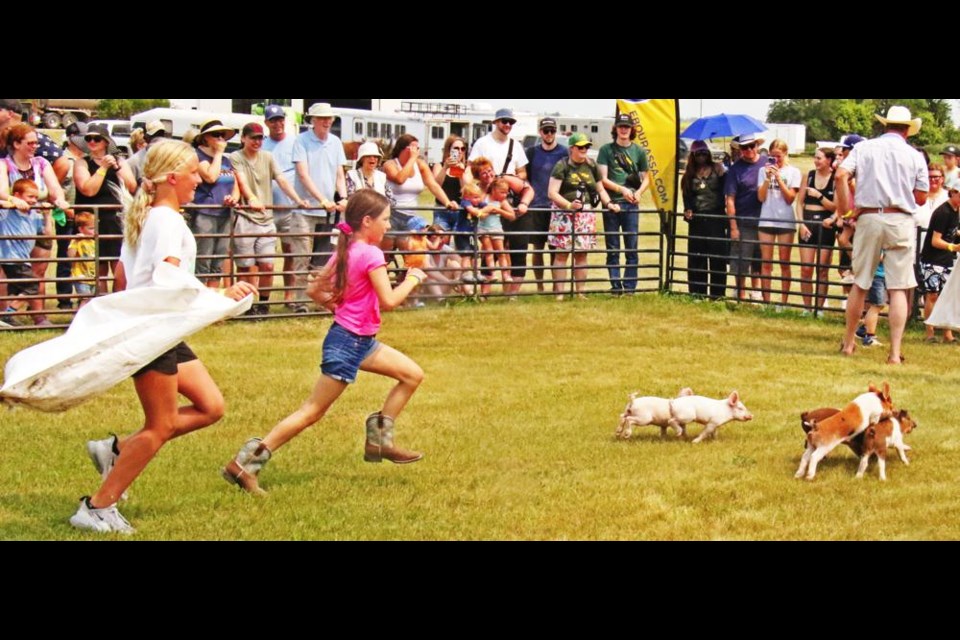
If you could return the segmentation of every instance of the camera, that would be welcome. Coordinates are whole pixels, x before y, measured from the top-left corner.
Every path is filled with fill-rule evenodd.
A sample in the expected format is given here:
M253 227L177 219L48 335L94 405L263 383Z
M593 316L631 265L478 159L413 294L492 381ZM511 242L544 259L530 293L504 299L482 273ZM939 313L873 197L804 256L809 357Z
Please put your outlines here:
M772 156L768 156L766 162L767 166L773 166L777 165L777 158Z

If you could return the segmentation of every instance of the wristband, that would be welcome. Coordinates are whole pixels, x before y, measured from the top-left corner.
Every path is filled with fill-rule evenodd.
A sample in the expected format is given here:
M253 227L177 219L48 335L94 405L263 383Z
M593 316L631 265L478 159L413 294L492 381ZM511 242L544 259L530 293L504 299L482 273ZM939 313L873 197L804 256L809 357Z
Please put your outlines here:
M107 175L107 171L104 167L100 167L96 172L96 174L102 176L102 177Z
M417 283L417 286L422 283L422 281L418 276L414 274L410 274L409 278L410 277L416 279Z

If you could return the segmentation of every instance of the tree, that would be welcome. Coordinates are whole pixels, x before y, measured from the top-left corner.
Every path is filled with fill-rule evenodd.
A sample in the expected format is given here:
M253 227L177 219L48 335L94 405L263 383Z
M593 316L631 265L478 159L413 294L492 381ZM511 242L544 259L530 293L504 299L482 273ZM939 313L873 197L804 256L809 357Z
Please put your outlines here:
M949 100L939 99L787 99L774 101L768 110L767 122L792 122L805 124L807 128L807 141L826 140L839 140L844 134L855 133L870 137L881 132L881 126L874 116L886 113L890 106L899 105L907 107L914 117L921 117L923 124L919 134L911 139L912 143L922 146L941 143L957 135L951 117Z
M133 114L150 109L160 107L169 107L169 100L165 99L101 99L98 104L97 111L97 116L106 119L127 119Z

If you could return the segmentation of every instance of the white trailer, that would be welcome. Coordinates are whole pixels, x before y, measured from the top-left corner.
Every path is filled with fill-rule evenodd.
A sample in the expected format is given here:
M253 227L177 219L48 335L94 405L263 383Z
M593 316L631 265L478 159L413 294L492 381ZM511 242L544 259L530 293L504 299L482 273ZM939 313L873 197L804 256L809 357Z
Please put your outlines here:
M764 146L768 146L775 139L782 139L787 143L790 154L799 154L804 152L805 148L806 125L800 124L765 123L768 129L759 135L765 139Z
M251 122L255 122L264 125L263 115L242 114L225 112L204 111L189 109L155 108L131 116L131 124L133 128L145 128L146 123L159 119L164 125L169 136L178 139L182 138L185 132L191 128L199 129L204 122L213 119L218 119L226 126L236 129L238 133L228 142L232 144L240 144L240 132L244 125Z

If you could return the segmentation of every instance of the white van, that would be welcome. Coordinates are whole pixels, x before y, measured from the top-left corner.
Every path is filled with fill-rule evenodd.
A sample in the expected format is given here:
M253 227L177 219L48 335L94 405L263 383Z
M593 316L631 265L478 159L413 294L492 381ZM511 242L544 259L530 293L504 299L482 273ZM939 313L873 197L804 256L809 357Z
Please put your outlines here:
M168 135L176 139L181 139L186 131L192 128L199 129L204 122L213 119L219 120L226 126L236 129L238 133L228 143L230 148L238 148L240 143L240 132L245 124L255 122L264 125L263 115L212 112L195 110L163 108L155 108L131 116L130 124L134 127L145 128L146 124L154 120L159 120L163 123Z

